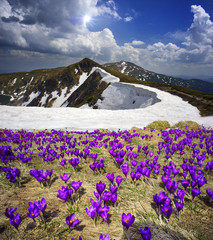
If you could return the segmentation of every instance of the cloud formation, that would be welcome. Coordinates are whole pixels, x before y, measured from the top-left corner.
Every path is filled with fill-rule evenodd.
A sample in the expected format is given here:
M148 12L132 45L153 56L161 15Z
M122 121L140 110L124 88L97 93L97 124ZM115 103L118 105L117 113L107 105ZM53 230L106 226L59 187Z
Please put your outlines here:
M61 0L59 5L58 0L27 0L1 0L0 11L0 48L1 46L0 59L7 54L16 59L29 59L33 58L37 59L42 58L41 62L50 61L54 57L63 65L69 64L85 57L91 58L101 63L123 60L131 61L150 70L162 73L173 74L188 74L190 71L204 73L207 71L213 75L213 24L208 13L200 6L192 5L191 10L194 16L193 21L186 32L177 33L173 35L181 40L182 44L178 46L171 42L166 44L159 42L152 44L146 44L141 40L135 40L130 43L126 43L122 46L118 45L112 31L108 28L95 32L90 32L82 18L87 14L93 18L100 16L109 16L118 21L122 20L127 22L132 20L132 17L122 18L119 14L115 2L112 0L105 1L91 0ZM58 61L54 60L53 67ZM38 53L35 58L35 54L30 53Z
M125 18L124 19L125 22L129 22L133 20L133 17L129 16Z

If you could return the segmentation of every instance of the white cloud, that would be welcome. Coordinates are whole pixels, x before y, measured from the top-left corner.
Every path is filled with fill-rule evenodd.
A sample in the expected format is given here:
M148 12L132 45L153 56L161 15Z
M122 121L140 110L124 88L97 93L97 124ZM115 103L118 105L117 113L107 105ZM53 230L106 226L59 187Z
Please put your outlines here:
M137 46L143 45L145 43L143 41L135 40L133 40L132 43L132 45Z
M42 58L42 64L46 59L55 66L59 60L60 65L67 65L86 57L91 58L101 63L106 62L118 61L122 59L133 62L147 69L161 73L174 74L187 74L191 72L202 74L208 73L213 75L213 24L209 16L201 6L192 5L191 10L194 15L193 22L186 32L176 32L176 38L182 39L182 46L178 46L173 43L166 43L158 42L145 47L143 41L135 40L130 43L126 43L122 46L118 45L111 30L107 28L97 32L90 32L82 21L82 17L87 14L93 17L107 14L118 20L121 19L116 7L115 2L111 0L97 4L99 0L62 0L60 11L54 6L58 6L58 0L51 0L50 8L46 8L46 4L49 0L43 4L43 0L33 1L16 0L17 5L9 5L6 0L2 0L0 8L0 44L16 51L16 59L26 58L31 59L35 56L34 51L43 55L37 55L36 59ZM130 16L128 20L133 20ZM40 15L36 15L38 11ZM33 18L29 19L29 15ZM27 3L30 6L26 7Z
M124 19L125 22L129 22L133 20L133 17L129 16L125 18Z

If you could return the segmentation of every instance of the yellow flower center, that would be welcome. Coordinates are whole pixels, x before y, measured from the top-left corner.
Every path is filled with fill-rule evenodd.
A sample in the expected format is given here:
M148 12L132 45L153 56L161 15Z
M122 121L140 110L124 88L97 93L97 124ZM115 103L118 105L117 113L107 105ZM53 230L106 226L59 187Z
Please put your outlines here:
M72 222L74 221L70 220L70 224L72 224Z
M128 224L129 220L130 219L126 219L126 223Z

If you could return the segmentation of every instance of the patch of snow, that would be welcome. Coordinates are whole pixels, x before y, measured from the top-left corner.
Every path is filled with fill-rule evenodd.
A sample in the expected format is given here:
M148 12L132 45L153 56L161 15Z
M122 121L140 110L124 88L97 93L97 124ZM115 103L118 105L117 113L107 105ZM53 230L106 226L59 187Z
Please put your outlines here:
M52 107L57 108L61 106L64 102L65 100L66 102L66 98L68 98L66 94L67 94L68 88L69 87L65 87L64 90L63 88L60 96L56 95L57 97L52 106ZM53 92L53 93L55 97L56 91Z
M30 85L34 79L34 77L32 77L29 83Z
M41 106L44 106L48 97L50 96L45 92L40 101Z
M14 78L14 81L13 79L12 85L14 85L16 83L17 79L18 78Z
M75 74L79 73L78 72L78 69L75 68Z
M25 77L20 78L23 80L24 78Z
M145 108L136 109L120 110L89 109L87 105L87 109L81 108L53 108L31 107L26 107L0 106L0 128L17 129L66 129L72 131L90 131L101 128L105 129L114 130L122 129L120 130L131 129L133 126L141 128L146 126L150 123L156 120L167 120L172 125L180 121L189 120L196 121L197 123L206 127L213 127L213 117L201 117L197 108L184 101L179 97L170 94L154 88L134 84L133 86L142 88L156 93L156 97L161 101Z
M97 105L99 109L118 110L128 109L145 108L156 103L160 101L156 96L157 95L155 92L139 87L133 86L135 85L120 83L111 83L111 85L106 88L102 94L103 100L98 100L96 104Z
M85 104L81 106L80 109L94 109L88 105L89 104Z
M102 81L103 81L107 83L119 82L120 80L120 79L114 76L102 69L97 67L93 67L92 71L90 72L93 73L95 71L100 73L100 74L102 78L101 82Z
M30 103L31 103L32 100L36 98L40 95L40 92L32 92L29 96L29 100L26 102L22 103L22 106L26 106Z
M67 107L69 103L68 103L67 99L72 95L72 93L76 91L86 80L93 72L92 70L91 72L88 76L88 73L83 72L79 79L79 84L73 87L72 88L69 93L68 95L67 93L66 99L64 96L64 100L59 107L61 106L63 107ZM55 106L56 105L52 106L55 107Z
M4 94L4 90L3 91L2 89L1 94Z
M127 65L126 67L125 65L121 71L121 72L123 75L125 71L127 67Z
M14 101L16 99L12 96L11 95L10 101Z
M19 94L18 92L18 96L19 96L17 100L21 99L26 91L26 88L25 90L20 92Z

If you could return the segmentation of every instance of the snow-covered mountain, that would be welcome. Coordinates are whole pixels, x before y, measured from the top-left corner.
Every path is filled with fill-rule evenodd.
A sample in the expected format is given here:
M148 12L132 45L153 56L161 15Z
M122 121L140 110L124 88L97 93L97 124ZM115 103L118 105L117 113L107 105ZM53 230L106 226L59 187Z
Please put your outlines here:
M213 83L210 83L210 82L197 79L188 79L188 80L180 78L168 76L167 75L159 74L146 70L143 68L132 63L124 61L119 61L121 62L107 63L102 66L113 69L120 72L124 74L132 77L145 82L155 82L170 85L174 85L189 88L195 90L201 91L206 93L213 94Z
M109 68L107 68L87 58L81 61L66 67L51 69L43 69L26 72L6 74L0 74L0 104L15 106L59 107L71 107L116 110L146 108L161 101L157 96L156 91L150 90L141 86L147 86L154 87L181 97L183 99L199 109L203 116L213 115L213 104L212 102L213 96L194 91L184 88L157 83L141 81ZM123 61L122 65L124 74L127 69L127 65Z

